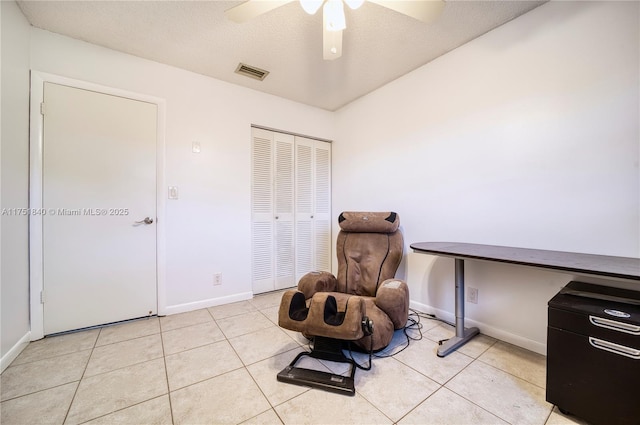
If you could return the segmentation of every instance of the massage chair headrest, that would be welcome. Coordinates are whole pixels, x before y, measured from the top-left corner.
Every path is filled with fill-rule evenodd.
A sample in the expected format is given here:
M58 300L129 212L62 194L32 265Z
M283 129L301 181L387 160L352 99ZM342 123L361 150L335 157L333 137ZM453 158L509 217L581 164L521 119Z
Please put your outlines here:
M398 229L399 223L399 217L397 213L393 212L345 212L341 213L338 219L339 225L342 230L346 232L373 233L393 233Z

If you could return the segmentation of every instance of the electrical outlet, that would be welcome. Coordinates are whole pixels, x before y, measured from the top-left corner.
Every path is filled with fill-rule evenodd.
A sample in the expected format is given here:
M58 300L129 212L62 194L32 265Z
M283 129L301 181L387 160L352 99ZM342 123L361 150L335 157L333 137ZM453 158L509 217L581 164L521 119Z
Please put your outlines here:
M466 298L467 302L475 304L479 303L478 302L478 292L479 292L477 288L469 287L468 287L466 292L467 294Z
M222 274L220 273L215 273L214 276L213 281L213 285L215 286L222 285Z

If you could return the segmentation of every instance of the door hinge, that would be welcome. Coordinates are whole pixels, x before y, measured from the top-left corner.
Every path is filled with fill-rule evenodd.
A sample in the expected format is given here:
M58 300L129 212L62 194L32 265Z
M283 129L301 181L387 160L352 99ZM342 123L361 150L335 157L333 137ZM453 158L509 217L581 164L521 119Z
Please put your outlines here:
M41 304L44 304L45 302L45 294L44 290L40 292L40 300Z
M45 104L46 103L42 102L40 104L40 111L41 115L45 116L46 107L45 109Z

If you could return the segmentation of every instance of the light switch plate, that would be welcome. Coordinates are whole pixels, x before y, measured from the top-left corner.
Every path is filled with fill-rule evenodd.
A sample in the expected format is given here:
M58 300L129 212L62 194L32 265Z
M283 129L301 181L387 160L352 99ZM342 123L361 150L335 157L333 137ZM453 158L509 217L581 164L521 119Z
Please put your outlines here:
M169 186L168 189L168 199L175 200L177 200L179 195L178 192L178 187L176 186Z

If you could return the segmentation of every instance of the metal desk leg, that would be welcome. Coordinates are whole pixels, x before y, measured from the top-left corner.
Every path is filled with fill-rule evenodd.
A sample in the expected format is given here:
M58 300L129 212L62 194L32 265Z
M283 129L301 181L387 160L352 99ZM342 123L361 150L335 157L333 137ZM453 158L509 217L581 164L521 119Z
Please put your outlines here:
M459 347L463 345L479 333L479 329L475 327L464 329L464 322L464 260L456 258L455 261L455 299L456 331L456 335L445 342L437 349L437 357L444 357L454 351Z

